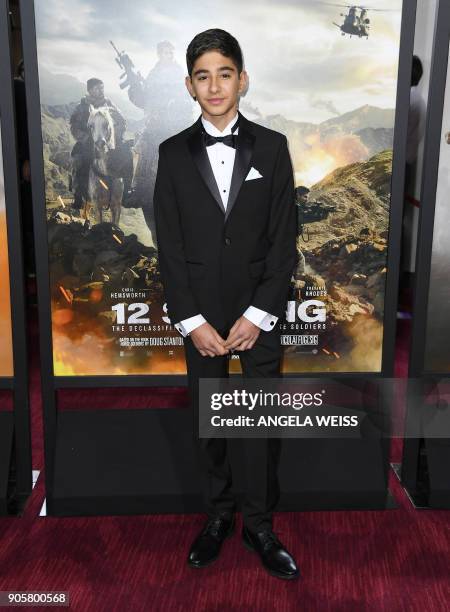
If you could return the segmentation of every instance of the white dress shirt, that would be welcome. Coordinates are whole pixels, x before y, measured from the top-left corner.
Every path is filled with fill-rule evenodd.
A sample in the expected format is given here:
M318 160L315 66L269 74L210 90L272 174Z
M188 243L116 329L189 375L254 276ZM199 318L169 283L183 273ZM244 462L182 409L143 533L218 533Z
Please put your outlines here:
M207 147L206 149L212 169L222 200L225 210L227 206L233 170L236 149L219 142ZM264 331L269 331L274 328L278 318L260 309L250 305L242 315ZM188 335L195 329L207 321L200 313L182 321L175 324L176 329L184 336ZM238 119L237 113L222 132L202 116L201 121L206 132L213 136L225 136L232 133L231 129ZM239 127L233 133L237 135Z

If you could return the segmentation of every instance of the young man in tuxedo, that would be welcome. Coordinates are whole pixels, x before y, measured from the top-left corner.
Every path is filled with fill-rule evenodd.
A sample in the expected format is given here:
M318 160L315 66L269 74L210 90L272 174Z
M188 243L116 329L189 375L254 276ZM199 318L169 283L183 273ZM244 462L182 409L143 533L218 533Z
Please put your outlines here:
M201 107L201 115L193 126L161 143L154 199L160 270L170 319L184 337L190 399L196 422L198 418L198 378L220 378L228 376L228 358L232 350L239 351L243 377L280 377L281 346L278 319L285 311L291 277L297 259L296 242L296 215L292 166L285 136L249 121L238 110L238 102L248 83L240 46L234 37L219 28L197 34L188 46L186 87ZM298 577L299 571L293 558L272 531L272 512L279 495L277 472L281 440L272 438L242 439L246 485L242 506L243 522L243 543L258 554L265 569L274 576L290 579ZM208 519L192 545L188 558L189 565L198 568L208 565L218 557L224 540L233 533L235 507L227 439L197 439L207 483L204 491Z

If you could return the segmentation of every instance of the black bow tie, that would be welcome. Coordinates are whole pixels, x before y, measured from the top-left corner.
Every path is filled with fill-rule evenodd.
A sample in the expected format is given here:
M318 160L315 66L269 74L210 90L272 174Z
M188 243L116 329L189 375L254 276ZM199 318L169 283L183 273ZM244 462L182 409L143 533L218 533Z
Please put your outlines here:
M237 137L234 133L238 126L239 122L239 116L238 119L232 127L231 130L231 134L224 136L213 136L205 131L203 133L205 145L206 147L211 146L217 143L222 143L227 146L234 148L236 148L237 144Z
M237 135L231 134L224 136L213 136L206 132L204 132L204 140L206 147L211 146L217 143L222 143L227 146L234 148L236 148L237 140Z

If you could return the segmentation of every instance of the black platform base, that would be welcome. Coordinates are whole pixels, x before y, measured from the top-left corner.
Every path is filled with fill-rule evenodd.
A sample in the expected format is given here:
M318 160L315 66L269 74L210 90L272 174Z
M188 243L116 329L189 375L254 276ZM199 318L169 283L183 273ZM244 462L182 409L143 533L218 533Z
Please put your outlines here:
M201 478L191 427L192 420L189 409L121 410L63 411L58 414L57 441L55 459L55 470L52 495L47 494L47 514L55 516L157 513L179 513L202 512ZM368 440L284 440L279 473L282 494L277 511L337 509L384 509L393 506L387 487L387 474L389 467L384 441ZM232 470L236 477L234 484L237 499L243 488L239 470ZM239 462L239 439L233 442L233 463Z
M53 496L47 496L47 512L51 515L82 515L197 512L201 506L201 495L193 441L187 432L191 421L188 411L184 409L156 409L152 410L122 410L62 411L58 416L57 439Z
M281 492L279 510L291 511L300 510L378 510L395 508L396 504L388 489L389 459L389 439L382 439L287 439L283 441L283 451L280 465L279 476Z
M9 500L9 479L11 467L12 450L13 446L14 422L12 412L0 412L0 515L5 515L9 514L10 505Z
M447 488L438 489L430 490L429 479L427 483L422 483L418 482L417 484L421 486L416 489L405 487L401 480L402 472L402 463L393 463L392 468L400 482L408 498L415 509L442 509L446 510L450 509L450 482L447 482ZM447 455L441 458L448 461L441 466L446 467L448 471L449 464Z

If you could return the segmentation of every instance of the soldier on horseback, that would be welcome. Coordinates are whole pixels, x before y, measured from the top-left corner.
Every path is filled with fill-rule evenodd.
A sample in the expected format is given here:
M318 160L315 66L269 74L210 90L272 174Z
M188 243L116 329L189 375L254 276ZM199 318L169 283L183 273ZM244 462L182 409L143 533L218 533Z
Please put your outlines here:
M102 107L107 108L113 120L115 131L116 150L120 151L123 146L123 138L126 128L126 120L110 99L104 96L104 83L99 78L90 78L87 82L87 93L76 107L70 118L70 130L76 142L72 150L72 190L74 194L73 208L81 209L89 199L89 172L94 156L94 145L88 123L92 107L96 109Z

